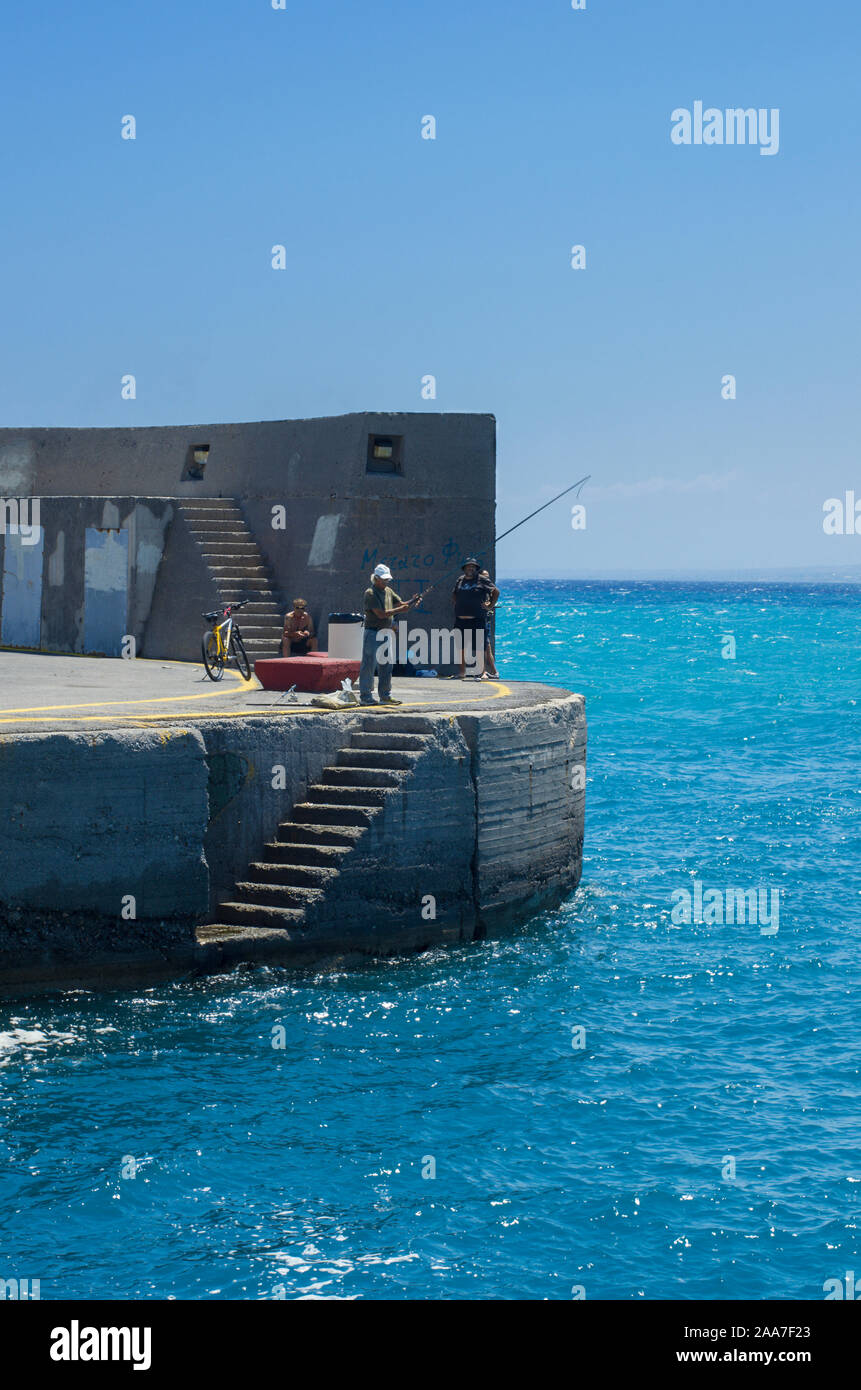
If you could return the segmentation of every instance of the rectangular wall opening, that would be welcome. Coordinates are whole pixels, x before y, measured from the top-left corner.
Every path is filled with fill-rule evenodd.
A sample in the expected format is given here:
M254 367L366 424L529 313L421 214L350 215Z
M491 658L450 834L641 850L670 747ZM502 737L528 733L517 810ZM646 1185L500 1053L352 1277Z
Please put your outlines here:
M367 473L398 474L403 473L403 436L381 435L371 434L368 439L368 447L366 469Z

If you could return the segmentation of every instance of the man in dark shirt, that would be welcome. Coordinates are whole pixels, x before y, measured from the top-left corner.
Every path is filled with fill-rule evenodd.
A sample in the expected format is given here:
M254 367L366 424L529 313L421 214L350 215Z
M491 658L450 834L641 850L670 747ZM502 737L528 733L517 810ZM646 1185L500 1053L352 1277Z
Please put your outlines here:
M377 703L373 697L374 676L378 673L379 704L395 705L403 703L391 697L392 667L391 661L378 662L377 658L379 633L393 627L392 616L408 611L419 601L419 596L405 602L387 585L393 576L387 566L380 564L373 570L371 586L364 593L364 620L363 649L359 680L361 705L373 705Z
M482 574L477 560L471 557L463 562L462 573L455 585L452 596L455 615L455 626L460 631L462 640L460 679L465 678L466 648L469 633L477 657L480 649L482 667L487 653L490 678L498 678L491 648L488 643L488 621L499 597L499 592L485 570ZM487 679L489 674L482 669L482 678Z

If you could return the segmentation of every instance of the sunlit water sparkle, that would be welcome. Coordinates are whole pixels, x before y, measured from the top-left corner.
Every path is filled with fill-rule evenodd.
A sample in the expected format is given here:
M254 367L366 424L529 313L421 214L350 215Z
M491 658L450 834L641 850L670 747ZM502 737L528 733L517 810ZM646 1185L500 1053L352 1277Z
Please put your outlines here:
M584 881L572 900L502 938L330 975L267 969L104 996L81 993L3 1006L0 1022L0 1277L40 1278L42 1297L161 1298L569 1298L577 1285L591 1298L822 1298L824 1280L861 1268L858 959L860 900L858 706L861 691L856 588L697 585L507 584L500 614L499 666L507 677L547 680L585 693L590 727ZM670 894L697 876L708 886L780 887L780 933L768 939L754 926L673 926ZM736 660L720 658L724 633L736 636ZM120 1176L129 1155L140 1162L136 1179ZM275 1025L287 1032L283 1051L271 1047ZM585 1049L571 1047L575 1027L586 1028ZM728 1155L736 1161L735 1181L721 1176ZM432 1156L437 1177L421 1177Z

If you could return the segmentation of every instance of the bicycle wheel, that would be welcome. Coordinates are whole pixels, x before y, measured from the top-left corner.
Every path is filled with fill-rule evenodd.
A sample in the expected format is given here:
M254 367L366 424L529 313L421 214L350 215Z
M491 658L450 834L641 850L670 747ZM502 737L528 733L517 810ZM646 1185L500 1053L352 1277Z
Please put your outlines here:
M203 663L207 674L214 682L219 680L223 677L224 661L223 655L218 648L218 641L214 630L209 630L202 639L202 653Z
M234 629L231 640L231 650L236 659L238 669L245 680L250 680L251 670L249 660L247 656L241 636L238 631Z

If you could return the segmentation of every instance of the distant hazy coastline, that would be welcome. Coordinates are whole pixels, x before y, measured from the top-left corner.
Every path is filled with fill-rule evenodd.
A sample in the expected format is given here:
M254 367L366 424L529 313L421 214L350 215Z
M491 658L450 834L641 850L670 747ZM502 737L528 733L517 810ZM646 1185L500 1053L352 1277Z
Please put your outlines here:
M836 568L828 567L813 567L757 569L697 570L605 570L568 571L499 569L497 579L502 582L535 580L576 581L626 581L671 582L695 581L723 583L769 582L773 583L840 584L850 583L861 584L861 564Z

